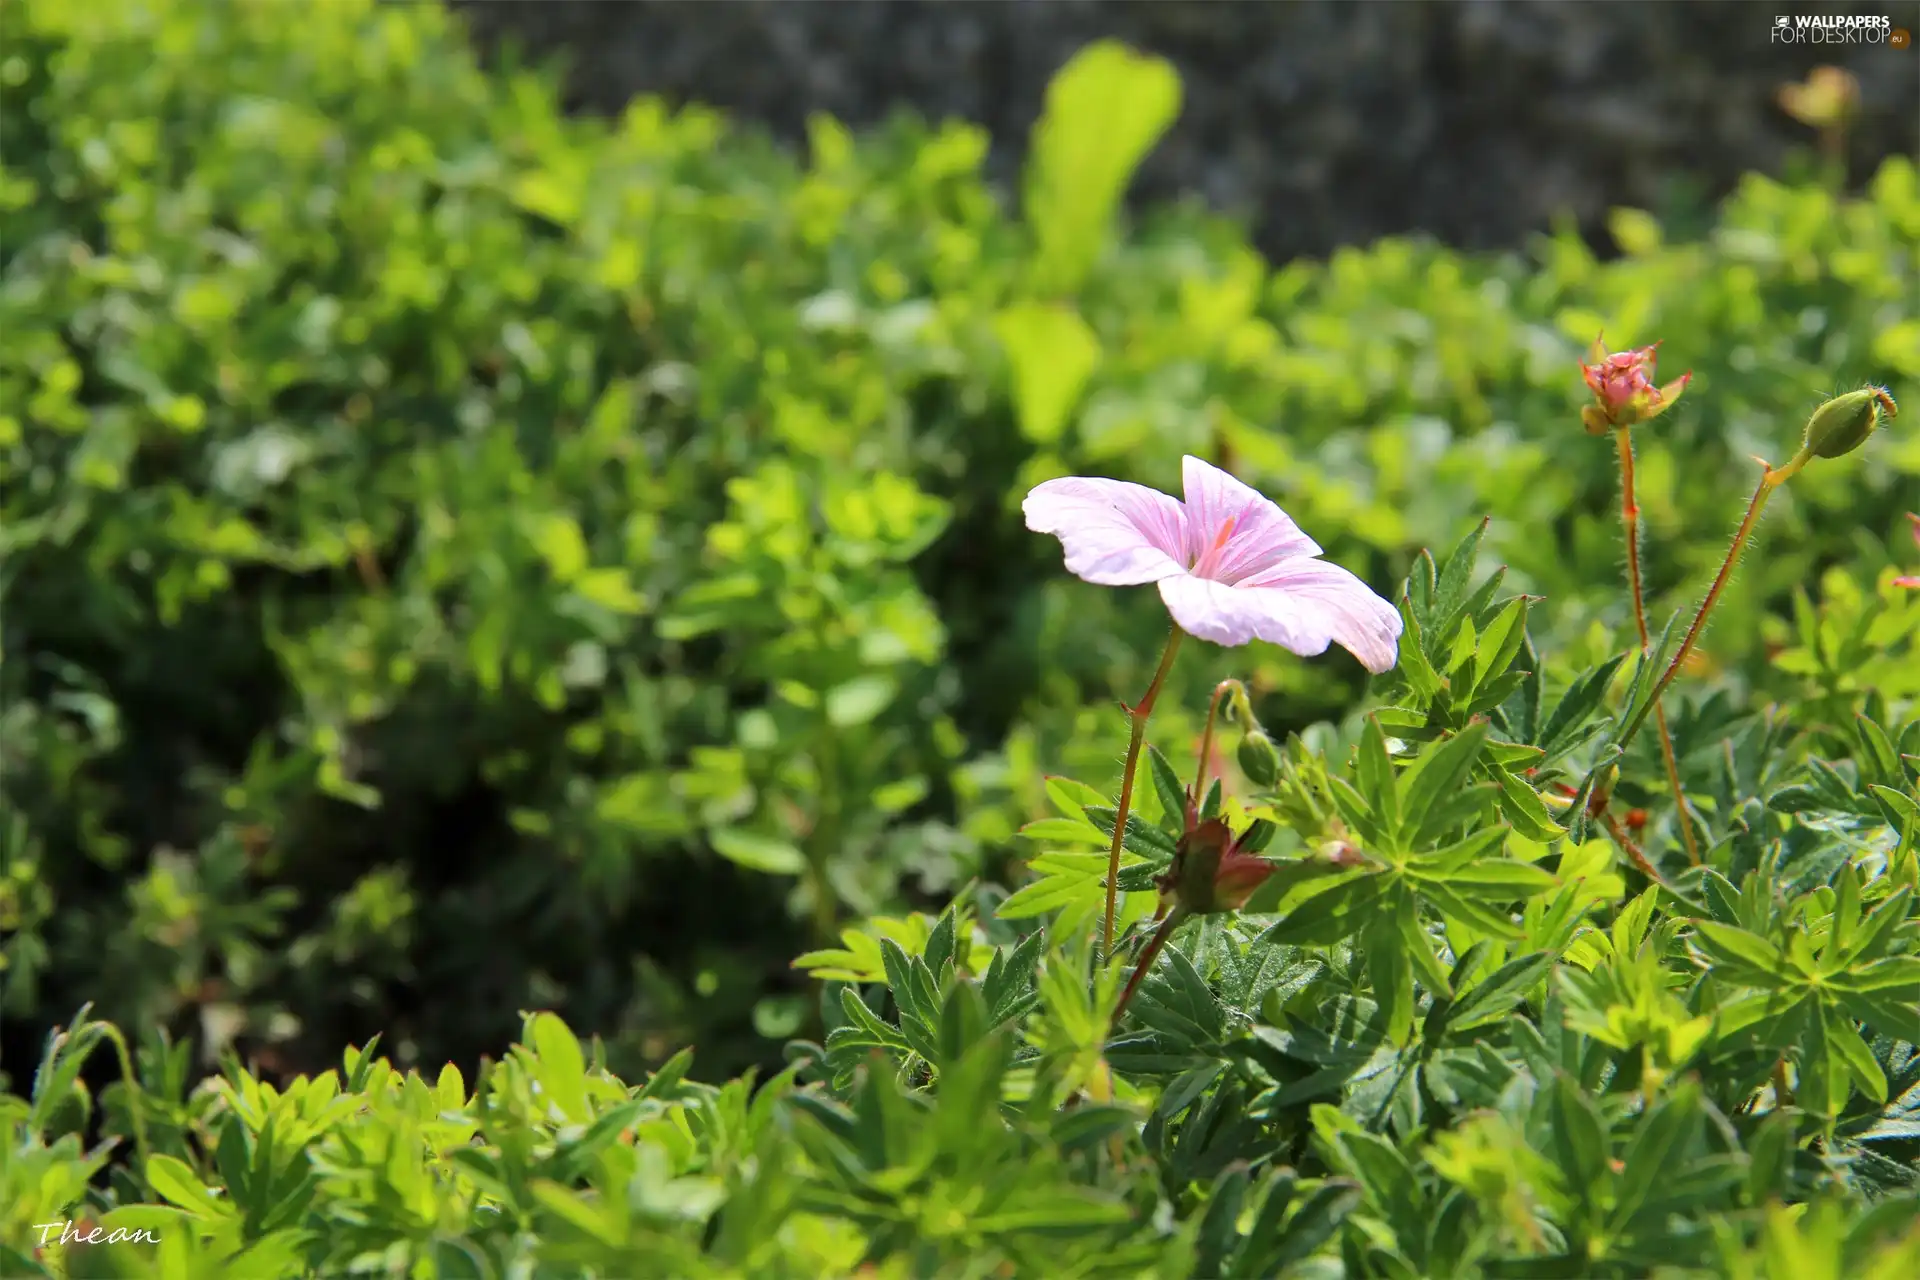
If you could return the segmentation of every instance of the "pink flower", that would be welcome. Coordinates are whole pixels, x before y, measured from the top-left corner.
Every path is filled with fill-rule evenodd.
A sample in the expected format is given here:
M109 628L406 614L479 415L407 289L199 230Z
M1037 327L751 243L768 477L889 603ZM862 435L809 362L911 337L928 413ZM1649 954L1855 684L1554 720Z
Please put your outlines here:
M1909 575L1895 578L1894 585L1906 588L1920 589L1920 575ZM1908 513L1907 517L1913 526L1912 531L1916 546L1920 546L1920 514Z
M1596 402L1582 410L1582 419L1589 431L1597 435L1613 427L1629 427L1658 416L1677 400L1690 380L1691 372L1660 388L1653 381L1658 343L1638 349L1608 355L1602 337L1595 340L1586 362L1581 365L1583 377Z
M1156 584L1175 622L1188 633L1224 646L1239 646L1258 637L1304 656L1318 655L1337 642L1374 673L1393 667L1403 623L1396 609L1347 570L1318 559L1322 551L1270 500L1225 472L1191 455L1184 459L1184 502L1140 485L1106 479L1068 477L1045 482L1028 493L1023 505L1029 529L1060 538L1068 571L1091 583L1116 586Z

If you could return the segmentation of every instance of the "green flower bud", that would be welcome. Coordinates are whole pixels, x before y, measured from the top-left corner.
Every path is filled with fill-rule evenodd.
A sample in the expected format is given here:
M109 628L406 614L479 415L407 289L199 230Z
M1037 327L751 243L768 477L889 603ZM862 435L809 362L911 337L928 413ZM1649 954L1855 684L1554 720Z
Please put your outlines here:
M1279 774L1279 755L1275 744L1263 730L1256 728L1243 736L1237 750L1237 760L1244 774L1258 786L1269 787L1275 783Z
M1870 387L1832 398L1820 406L1808 420L1804 447L1814 456L1830 459L1841 457L1859 448L1878 427L1882 409L1891 417L1898 411L1890 394L1882 388Z

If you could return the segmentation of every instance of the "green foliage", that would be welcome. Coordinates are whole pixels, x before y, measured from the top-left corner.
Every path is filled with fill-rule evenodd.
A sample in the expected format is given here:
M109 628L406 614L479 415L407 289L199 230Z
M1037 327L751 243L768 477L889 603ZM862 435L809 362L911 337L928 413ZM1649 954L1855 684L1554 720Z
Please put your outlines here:
M1668 709L1705 859L1684 862L1653 734L1628 738L1751 483L1749 454L1783 460L1815 400L1871 381L1907 401L1920 365L1920 171L1892 158L1856 197L1750 177L1698 243L1624 213L1610 262L1564 231L1519 254L1469 255L1406 239L1272 268L1231 224L1189 206L1120 216L1131 173L1179 109L1166 65L1103 45L1066 68L1049 97L1016 213L982 181L979 131L905 121L860 137L820 118L801 161L703 111L638 100L617 122L567 120L546 76L481 74L442 11L339 0L304 11L196 0L15 1L0 8L0 988L10 1069L74 1005L252 1058L199 1085L186 1044L78 1019L0 1108L7 1274L318 1275L1342 1275L1911 1275L1916 1154L1920 602L1891 581L1920 469L1920 439L1895 419L1849 459L1811 467L1777 500ZM1123 965L1092 957L1125 723L1110 699L1143 688L1166 620L1154 596L1067 582L1016 511L1028 483L1076 471L1167 486L1183 451L1231 462L1356 572L1403 586L1401 663L1367 709L1353 663L1191 649L1164 691L1120 873L1132 946L1183 828L1182 775L1214 683L1236 674L1271 727L1197 801L1277 865L1246 914L1183 925L1118 1022ZM1621 589L1615 459L1579 427L1577 357L1600 329L1696 372L1683 403L1635 436L1655 652L1639 654ZM161 1240L35 1259L36 1223L83 1217ZM378 1027L397 1058L319 1068ZM1651 810L1629 858L1606 819Z
M1630 894L1627 857L1603 840L1575 846L1538 789L1582 772L1636 705L1612 694L1625 654L1577 672L1538 655L1523 599L1468 571L1478 531L1437 567L1424 553L1400 597L1463 699L1505 686L1502 704L1448 728L1456 702L1389 681L1392 706L1286 739L1265 789L1210 783L1197 814L1219 813L1273 871L1244 913L1194 918L1155 959L1133 1002L1115 1012L1126 955L1094 963L1102 869L1042 859L1020 893L970 888L938 915L874 920L796 963L824 980L825 1042L793 1041L779 1075L700 1085L685 1049L639 1086L625 1084L551 1012L526 1017L518 1045L469 1085L452 1065L431 1081L355 1048L339 1069L273 1086L229 1059L222 1074L189 1088L186 1049L151 1031L133 1055L113 1028L81 1016L49 1044L29 1097L4 1099L7 1263L21 1275L814 1276L1695 1277L1901 1276L1920 1261L1920 718L1894 732L1878 693L1832 757L1750 713L1724 725L1727 789L1708 812L1707 860ZM1153 750L1123 874L1135 943L1198 790ZM1070 860L1112 835L1114 812L1096 789L1055 777L1046 786L1057 812L1025 833ZM86 1057L113 1044L124 1067L97 1099L81 1081ZM1542 717L1542 671L1565 690Z

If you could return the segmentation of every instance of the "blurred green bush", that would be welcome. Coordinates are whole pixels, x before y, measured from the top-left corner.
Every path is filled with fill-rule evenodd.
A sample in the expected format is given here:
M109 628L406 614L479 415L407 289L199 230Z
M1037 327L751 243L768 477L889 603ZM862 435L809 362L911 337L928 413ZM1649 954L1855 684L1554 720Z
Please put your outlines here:
M979 131L907 121L862 138L819 119L803 162L703 111L637 100L617 122L565 119L545 75L486 77L438 8L337 0L301 11L260 3L13 0L0 10L0 851L7 1058L85 998L122 1023L168 1023L294 1066L333 1060L338 1044L383 1028L398 1062L470 1059L510 1038L525 1007L602 1030L626 1070L697 1039L706 1073L765 1058L807 1015L790 957L840 919L1005 870L1019 823L1044 812L1037 761L1098 784L1116 770L1126 724L1111 702L1143 687L1164 617L1151 592L1090 592L1057 572L1057 547L1022 530L1017 500L1032 481L1080 469L1170 487L1182 451L1228 460L1376 586L1490 511L1487 552L1541 595L1572 661L1602 653L1623 622L1612 450L1579 430L1577 356L1602 328L1617 347L1662 339L1662 372L1697 371L1685 402L1641 438L1640 489L1659 619L1699 592L1763 457L1784 458L1800 427L1772 411L1871 379L1903 397L1920 369L1920 175L1890 159L1858 198L1751 178L1704 241L1671 244L1646 214L1619 213L1615 262L1560 233L1524 255L1472 256L1402 240L1272 269L1233 224L1186 206L1120 229L1112 212L1135 164L1178 110L1179 85L1161 64L1098 48L1055 83L1025 191L1009 203L982 183ZM1817 668L1766 660L1794 640L1793 593L1835 568L1869 579L1895 561L1920 481L1920 436L1890 431L1867 465L1811 471L1776 507L1705 644L1715 667L1766 697ZM1253 675L1268 723L1291 727L1340 713L1360 689L1358 664L1265 653ZM1179 669L1189 692L1221 673L1197 656Z

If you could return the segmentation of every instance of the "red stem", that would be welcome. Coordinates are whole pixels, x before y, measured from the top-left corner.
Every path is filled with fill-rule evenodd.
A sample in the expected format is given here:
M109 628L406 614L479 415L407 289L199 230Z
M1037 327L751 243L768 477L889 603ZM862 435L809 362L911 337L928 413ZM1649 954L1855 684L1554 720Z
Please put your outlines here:
M1114 1009L1111 1021L1116 1025L1145 975L1175 927L1185 919L1185 912L1176 910L1167 915L1148 943Z
M1645 613L1639 543L1639 515L1635 487L1635 468L1629 428L1615 428L1622 474L1622 512L1627 555L1627 565L1635 623L1643 655L1650 647L1650 636ZM1672 736L1663 707L1656 706L1655 712L1665 766L1688 856L1696 866L1701 862L1681 783Z
M1130 811L1138 764L1148 719L1158 695L1171 668L1184 633L1176 624L1162 658L1146 693L1137 705L1128 709L1131 720L1130 742L1125 760L1121 790L1117 801L1107 877L1101 956L1111 956L1117 903L1117 882L1125 831Z

